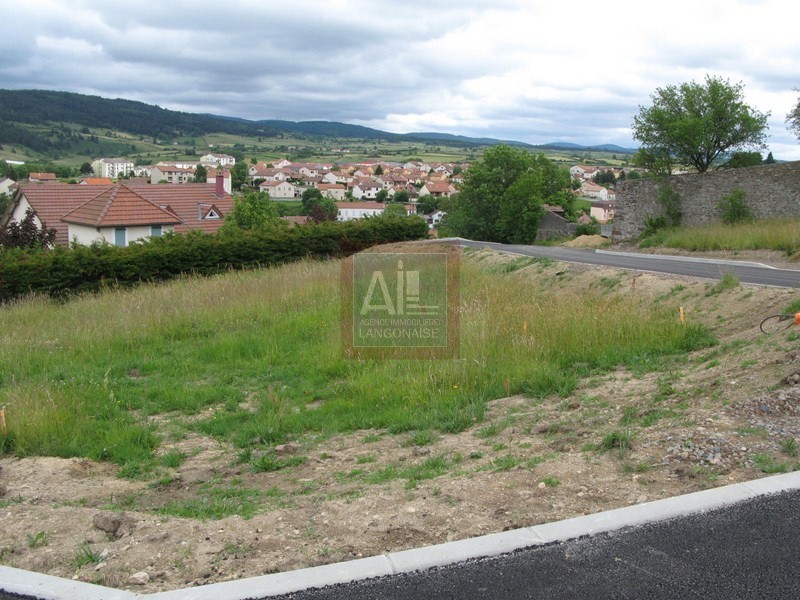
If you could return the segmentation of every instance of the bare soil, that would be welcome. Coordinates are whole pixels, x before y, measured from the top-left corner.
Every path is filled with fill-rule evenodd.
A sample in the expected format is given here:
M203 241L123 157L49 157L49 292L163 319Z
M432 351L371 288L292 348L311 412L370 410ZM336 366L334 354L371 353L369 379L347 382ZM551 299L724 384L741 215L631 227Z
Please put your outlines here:
M714 293L708 281L560 263L546 268L539 264L517 272L513 276L552 277L555 284L579 292L596 287L601 277L612 293L635 294L683 311L687 319L712 327L721 344L677 359L669 367L649 372L617 371L586 379L572 396L538 400L517 396L492 401L485 421L462 433L422 439L376 431L293 443L281 448L282 454L306 456L305 464L276 472L254 473L237 461L237 449L191 433L166 436L160 452L183 451L189 459L142 482L118 478L115 466L82 459L0 458L0 562L5 565L146 593L186 587L347 560L568 518L761 477L766 473L796 468L794 440L800 436L800 354L791 332L767 337L757 330L761 318L781 310L797 296L795 291L747 286ZM245 497L248 490L256 490L258 507L251 519L237 515L205 520L159 515L154 508L214 497ZM403 477L379 477L392 465L399 471L439 457L447 462L440 475L415 482ZM636 432L626 448L607 434Z

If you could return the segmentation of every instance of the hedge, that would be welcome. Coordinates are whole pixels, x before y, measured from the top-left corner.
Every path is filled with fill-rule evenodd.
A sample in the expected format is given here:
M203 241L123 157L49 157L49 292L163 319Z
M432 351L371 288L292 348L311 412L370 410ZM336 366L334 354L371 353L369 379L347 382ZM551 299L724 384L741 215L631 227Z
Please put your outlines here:
M275 265L304 258L340 258L378 244L426 238L428 227L421 218L382 217L341 223L331 222L255 232L225 232L211 234L195 231L184 235L172 234L135 243L123 248L107 244L98 244L90 246L57 247L51 250L32 250L10 249L0 251L0 303L33 293L43 293L55 297L64 297L76 293L99 290L109 285L132 285L142 282L164 281L182 274L210 275L232 269Z

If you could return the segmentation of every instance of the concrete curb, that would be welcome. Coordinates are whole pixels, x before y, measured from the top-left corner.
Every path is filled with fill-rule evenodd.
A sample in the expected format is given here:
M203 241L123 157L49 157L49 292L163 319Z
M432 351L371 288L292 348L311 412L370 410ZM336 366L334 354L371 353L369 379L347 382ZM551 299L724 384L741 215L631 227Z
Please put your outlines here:
M595 249L595 253L598 254L622 256L634 258L641 258L663 260L671 260L687 262L717 264L736 266L747 266L777 270L786 270L759 262L718 259L669 255L642 253L635 253L609 250Z
M467 560L497 556L525 548L573 539L712 510L765 495L800 489L800 471L798 471L603 512L535 526L458 541L340 563L202 586L146 595L137 594L7 567L0 566L0 592L35 597L44 600L67 600L78 598L89 600L241 600L281 595L303 590L416 571L458 563Z

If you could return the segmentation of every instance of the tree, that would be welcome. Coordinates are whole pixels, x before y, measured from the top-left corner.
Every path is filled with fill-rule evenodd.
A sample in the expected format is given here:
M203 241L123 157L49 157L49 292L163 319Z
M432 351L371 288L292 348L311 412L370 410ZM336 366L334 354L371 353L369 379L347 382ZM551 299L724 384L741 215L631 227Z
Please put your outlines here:
M757 166L763 163L761 152L736 152L731 155L729 160L720 166L720 168L727 168L725 169L748 167L753 166Z
M774 164L777 162L774 158L772 153L771 150L768 154L766 159L765 159L763 164Z
M800 139L800 99L799 97L797 103L794 107L787 115L786 120L787 125L789 130L793 133ZM800 92L800 88L795 88L794 91Z
M395 192L391 199L391 202L402 204L408 204L410 201L410 193L406 190L402 189Z
M248 169L246 163L237 161L231 169L231 182L233 189L240 190L247 180L248 174Z
M314 206L320 203L323 199L323 194L318 188L311 187L305 190L304 190L301 196L302 210L302 214L309 215Z
M533 155L522 149L499 144L486 150L482 161L475 162L464 174L464 180L460 193L447 203L448 216L445 228L448 235L455 235L479 240L515 243L528 243L535 239L539 222L544 213L543 204L558 204L571 211L574 196L570 190L570 177L568 171L557 166L543 155Z
M82 175L87 176L92 174L93 173L93 169L90 163L89 162L85 162L83 163L82 163L79 169L79 173Z
M730 151L761 148L765 146L768 113L761 113L745 104L743 97L743 83L733 84L719 77L707 76L704 83L691 82L659 88L651 97L653 105L647 108L641 107L633 122L633 137L642 143L642 158L653 162L663 170L667 161L672 160L680 164L692 165L700 172L705 172L721 154Z
M195 183L206 183L208 174L206 168L201 164L196 167L194 178Z
M55 241L56 233L55 229L49 228L43 222L41 228L37 227L35 214L32 209L28 208L24 217L21 222L11 221L4 230L0 230L0 246L7 248L19 248L42 249L52 247Z
M383 165L378 164L374 171L374 175L378 176L383 174L384 172L382 166Z
M419 198L417 205L417 209L419 213L424 214L430 214L437 210L438 206L438 199L432 195L428 194L423 196Z
M338 208L334 200L329 197L323 197L320 201L316 202L311 208L308 214L309 218L312 222L318 223L328 221L336 221L338 217Z
M382 189L377 192L376 197L376 201L382 203L386 203L389 198L389 195L387 190L386 189Z
M223 230L256 230L273 226L281 222L274 204L266 192L256 192L252 191L235 198L233 207L225 216Z
M386 217L395 216L407 217L408 213L405 205L394 203L390 204L387 204L382 212L382 216Z

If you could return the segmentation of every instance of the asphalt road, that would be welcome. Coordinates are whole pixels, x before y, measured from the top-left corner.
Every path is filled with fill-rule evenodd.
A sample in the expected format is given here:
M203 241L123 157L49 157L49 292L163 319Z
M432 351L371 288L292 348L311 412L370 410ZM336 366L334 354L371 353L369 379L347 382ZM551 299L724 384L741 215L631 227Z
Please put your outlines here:
M494 600L619 598L731 600L749 598L800 598L800 491L793 491L759 498L717 510L551 545L537 547L490 559L469 562L419 573L393 576L281 596L285 600L345 600L490 599Z
M545 257L560 261L598 265L642 271L667 273L712 279L720 279L725 272L734 273L742 283L793 288L800 288L800 270L789 270L758 266L752 263L737 263L733 261L717 261L710 259L697 259L689 257L668 257L661 255L638 254L542 246L513 245L465 240L457 240L462 247L487 248L526 256Z

